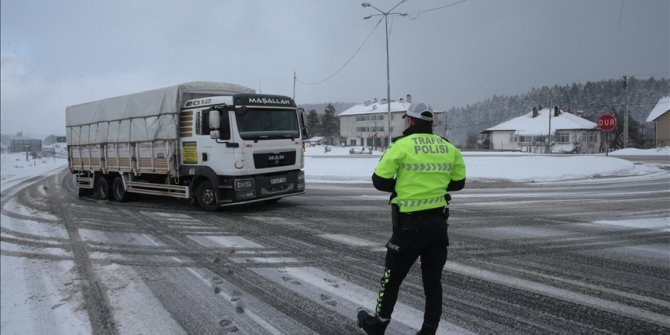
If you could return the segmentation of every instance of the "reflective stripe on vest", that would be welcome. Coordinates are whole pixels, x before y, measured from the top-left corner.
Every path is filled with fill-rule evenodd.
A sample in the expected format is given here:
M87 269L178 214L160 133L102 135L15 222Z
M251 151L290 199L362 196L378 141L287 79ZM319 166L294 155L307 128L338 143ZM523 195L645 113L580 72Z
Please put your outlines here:
M406 164L402 164L401 168L407 171L419 171L423 172L424 171L428 172L433 171L450 171L453 169L453 165L449 163L408 163Z
M444 201L445 201L444 196L440 196L434 198L418 200L399 200L397 203L398 206L410 209L409 208L421 206L429 204L440 203Z

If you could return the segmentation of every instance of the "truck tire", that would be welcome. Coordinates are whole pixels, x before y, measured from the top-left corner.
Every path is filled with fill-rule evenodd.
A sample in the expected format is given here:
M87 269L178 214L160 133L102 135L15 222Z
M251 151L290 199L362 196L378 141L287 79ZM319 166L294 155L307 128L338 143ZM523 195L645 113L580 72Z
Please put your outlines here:
M104 176L99 176L96 189L99 199L103 200L107 200L110 198L111 192L110 184L108 179Z
M124 202L128 200L128 194L125 189L122 176L117 176L114 180L112 184L112 195L115 201L122 202Z
M218 202L216 197L216 193L210 181L206 180L200 183L197 188L196 194L196 198L198 206L202 209L208 211L215 211L219 209Z

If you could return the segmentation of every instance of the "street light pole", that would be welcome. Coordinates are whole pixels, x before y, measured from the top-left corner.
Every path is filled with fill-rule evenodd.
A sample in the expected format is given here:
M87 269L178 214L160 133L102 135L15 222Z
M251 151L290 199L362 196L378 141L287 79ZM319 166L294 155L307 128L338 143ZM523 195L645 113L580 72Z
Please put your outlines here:
M390 83L390 70L389 47L388 20L388 15L397 15L404 16L408 15L407 13L395 12L391 12L406 0L402 0L392 8L385 12L381 10L367 2L364 2L360 5L363 7L371 7L379 12L380 14L371 15L363 18L368 19L374 16L384 16L385 25L386 47L386 55L387 89L387 121L388 141L387 145L391 145L391 106Z

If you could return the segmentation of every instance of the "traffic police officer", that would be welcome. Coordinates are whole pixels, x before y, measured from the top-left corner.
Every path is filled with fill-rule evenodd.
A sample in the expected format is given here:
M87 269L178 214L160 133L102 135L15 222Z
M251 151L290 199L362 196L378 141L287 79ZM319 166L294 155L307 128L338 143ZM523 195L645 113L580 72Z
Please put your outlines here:
M393 232L387 247L384 270L374 316L363 310L358 311L358 326L368 334L383 334L390 321L401 283L417 258L421 257L421 268L425 299L425 308L422 329L416 334L435 334L441 317L442 309L442 270L446 262L448 241L447 226L449 192L461 190L465 184L465 166L460 151L445 139L432 133L433 115L432 107L425 103L418 103L410 107L404 116L407 127L401 137L395 139L382 157L375 170L372 179L375 188L382 191L391 192Z

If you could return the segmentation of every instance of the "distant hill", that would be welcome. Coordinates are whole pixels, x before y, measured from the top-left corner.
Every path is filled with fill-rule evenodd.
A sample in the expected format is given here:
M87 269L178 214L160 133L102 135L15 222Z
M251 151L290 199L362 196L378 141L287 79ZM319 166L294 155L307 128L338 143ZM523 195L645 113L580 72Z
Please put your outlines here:
M612 113L623 116L624 104L624 83L623 78L618 80L605 80L580 84L574 83L570 85L535 88L525 94L510 96L494 96L486 100L462 107L447 109L447 136L451 142L461 146L470 146L481 131L508 120L530 112L534 106L552 107L556 105L561 109L595 122L601 114ZM670 79L653 79L639 80L631 77L628 81L628 107L629 117L638 123L641 132L648 134L652 132L653 124L645 122L648 115L661 97L670 95Z
M453 107L447 110L447 130L445 134L451 142L463 147L467 147L473 144L481 131L503 122L530 112L534 106L552 107L556 105L563 110L568 111L591 121L596 122L599 116L606 113L614 113L623 116L624 104L624 83L623 78L616 80L606 80L582 83L574 83L569 85L535 88L524 94L509 96L500 96L496 95L483 101L461 107ZM661 97L670 95L670 79L666 78L657 79L653 78L642 80L631 77L628 81L628 106L629 116L643 129L639 129L641 133L652 134L653 125L644 121ZM318 104L304 104L299 106L307 111L316 110L318 114L322 115L328 102ZM335 108L336 116L357 103L332 102Z

